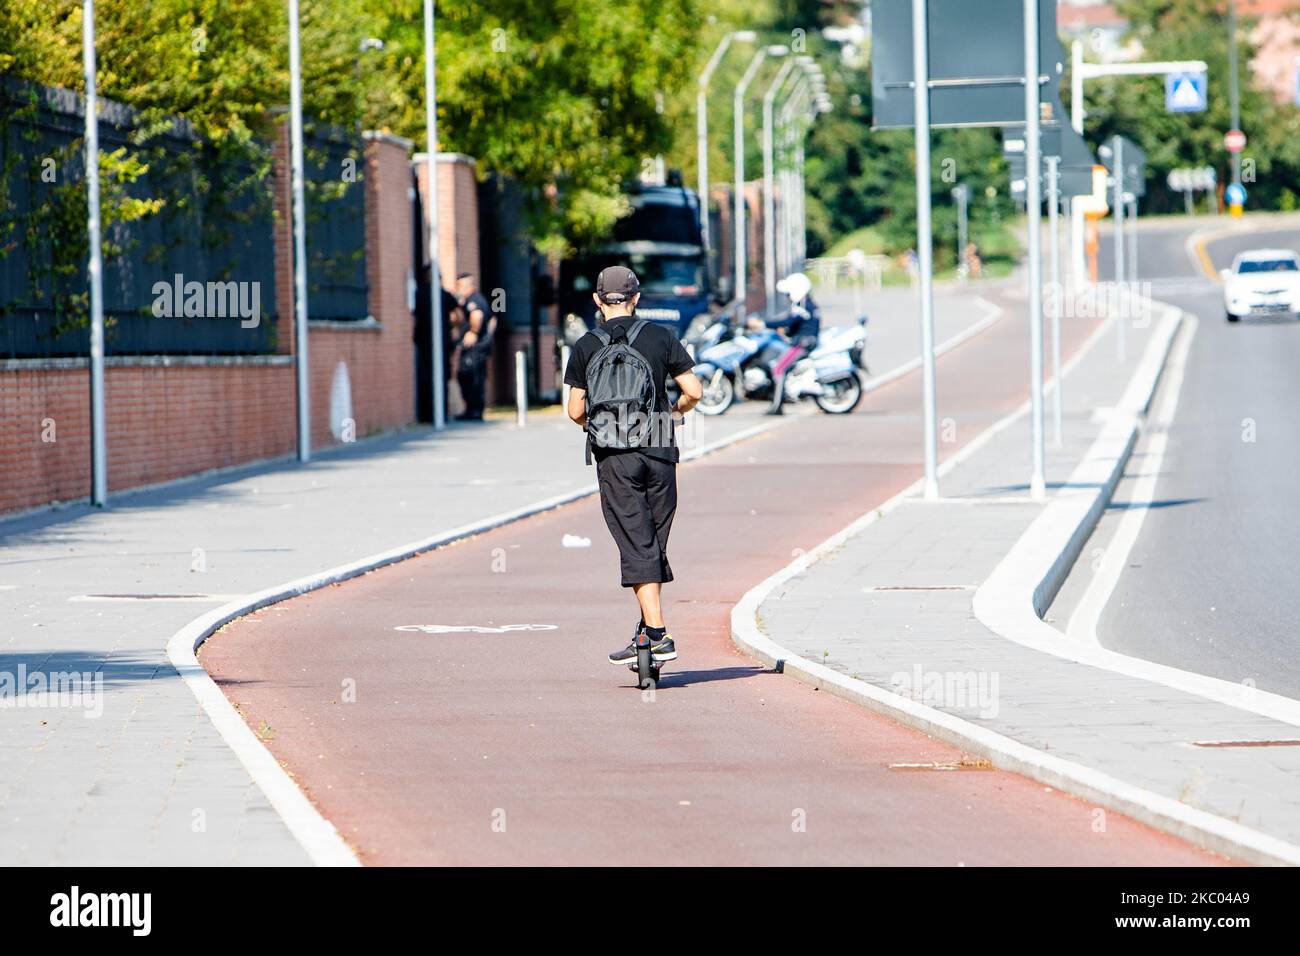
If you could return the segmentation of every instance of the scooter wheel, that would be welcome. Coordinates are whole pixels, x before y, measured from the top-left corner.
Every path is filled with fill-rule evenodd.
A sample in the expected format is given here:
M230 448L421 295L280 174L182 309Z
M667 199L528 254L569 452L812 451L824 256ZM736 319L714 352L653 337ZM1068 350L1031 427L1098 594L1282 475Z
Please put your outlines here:
M731 379L724 376L719 379L716 385L711 383L705 390L704 394L696 408L700 413L709 416L716 416L724 414L733 404L735 397L735 387Z

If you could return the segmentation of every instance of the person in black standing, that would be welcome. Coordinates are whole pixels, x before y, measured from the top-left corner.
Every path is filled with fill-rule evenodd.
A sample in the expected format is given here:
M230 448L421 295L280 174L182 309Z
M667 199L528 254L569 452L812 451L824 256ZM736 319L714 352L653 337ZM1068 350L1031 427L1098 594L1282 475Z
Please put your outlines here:
M431 329L432 325L430 293L432 286L429 267L426 265L417 284L413 336L416 349L416 420L427 424L433 422L432 341ZM451 376L451 359L455 346L453 339L453 326L460 306L455 296L439 284L443 327L442 346L444 396L446 385Z
M603 515L620 553L621 585L634 591L641 613L631 644L608 655L611 663L624 664L636 660L636 638L643 630L649 636L655 661L675 660L677 653L662 616L661 585L674 579L666 551L677 502L676 467L679 456L674 427L702 396L702 386L692 371L694 361L670 329L638 319L634 311L639 298L639 281L631 270L615 265L600 272L594 294L600 328L614 341L623 341L647 360L655 388L654 403L657 418L667 427L650 427L645 444L630 449L593 448ZM571 420L587 430L587 410L588 366L607 343L592 330L575 342L563 381L571 388L567 410ZM682 396L672 405L667 397L666 380L670 377L677 383Z
M487 300L478 290L476 281L471 273L465 272L458 276L456 282L457 299L464 316L465 324L459 347L457 378L466 408L456 419L464 421L482 421L486 402L485 392L488 369L496 327L496 316L490 312Z

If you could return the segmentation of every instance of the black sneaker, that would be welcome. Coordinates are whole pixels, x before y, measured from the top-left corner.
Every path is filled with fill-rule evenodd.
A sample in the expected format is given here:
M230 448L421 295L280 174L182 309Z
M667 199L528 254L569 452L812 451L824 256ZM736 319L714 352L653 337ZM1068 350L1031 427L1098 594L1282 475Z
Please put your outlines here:
M634 628L633 642L624 648L609 654L607 659L613 664L635 664L637 660L637 653L636 642L641 633L643 625L640 621Z
M635 664L637 660L637 649L634 642L624 648L609 654L608 657L609 662L613 664Z
M663 638L652 643L651 652L653 662L660 662L674 660L678 657L673 640L671 636L666 634Z

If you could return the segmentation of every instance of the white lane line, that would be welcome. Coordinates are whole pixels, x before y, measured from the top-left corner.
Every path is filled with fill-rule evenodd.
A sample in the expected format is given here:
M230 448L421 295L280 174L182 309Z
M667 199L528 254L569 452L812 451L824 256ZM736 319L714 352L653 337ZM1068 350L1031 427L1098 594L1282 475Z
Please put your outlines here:
M183 603L225 603L243 596L236 594L167 594L163 593L119 594L101 593L103 594L84 594L69 596L67 600L73 603L137 603L160 602Z
M356 854L329 821L325 819L244 720L196 658L197 648L213 633L227 623L250 612L405 559L455 541L576 501L597 492L595 483L458 528L241 597L192 620L169 639L167 646L168 657L215 727L316 866L360 866ZM693 460L764 432L777 423L761 423L684 453L683 460Z
M332 824L319 812L252 730L197 660L196 650L210 635L230 621L262 608L420 554L465 537L475 535L596 494L597 484L590 483L566 493L433 536L242 597L196 618L172 636L167 645L167 655L222 737L316 865L357 866L361 862ZM768 431L791 419L758 424L682 453L683 462L692 461ZM943 350L950 349L988 326L1002 314L1000 307L980 299L993 313L944 343ZM943 474L965 458L959 453L939 470ZM897 369L887 375L895 378L907 373ZM971 454L978 437L963 452Z
M1138 422L1148 408L1164 362L1175 346L1172 330L1166 340L1164 327L1158 330L1116 413L1103 429L1060 492L1048 504L976 593L973 605L976 617L990 630L1010 640L1057 657L1161 685L1243 711L1300 727L1300 701L1253 687L1138 658L1080 640L1072 640L1040 617L1069 573L1119 481L1137 439Z
M1072 639L1096 646L1101 646L1097 631L1100 617L1126 567L1155 494L1168 442L1168 433L1176 412L1191 344L1199 323L1195 317L1189 315L1186 320L1187 329L1176 343L1165 369L1165 387L1158 406L1142 430L1149 433L1149 439L1135 483L1128 508L1121 518L1109 546L1104 551L1100 565L1087 587L1067 625L1067 634Z
M733 641L744 651L772 666L779 665L805 683L821 688L991 760L1001 768L1015 771L1205 846L1258 862L1300 865L1300 847L1105 774L1089 766L1060 758L961 718L852 677L790 651L762 633L756 618L761 604L775 590L921 491L923 483L920 479L883 504L868 512L748 591L731 611L730 624ZM984 431L939 467L940 476L957 467L1030 411L1027 400L1022 406ZM1064 379L1107 332L1115 316L1101 324L1060 371ZM1030 617L1043 629L1055 635L1053 642L1033 646L1058 656L1075 657L1063 652L1064 637L1036 616L1026 596ZM1129 393L1140 388L1143 377L1150 380L1147 402L1158 380L1140 369L1130 382ZM1157 341L1148 347L1165 355Z

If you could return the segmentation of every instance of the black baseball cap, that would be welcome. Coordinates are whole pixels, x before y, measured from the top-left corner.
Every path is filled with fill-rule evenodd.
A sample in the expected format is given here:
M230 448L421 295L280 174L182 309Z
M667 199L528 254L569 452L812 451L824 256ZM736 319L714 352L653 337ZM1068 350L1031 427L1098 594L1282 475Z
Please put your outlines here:
M604 269L599 273L596 284L596 293L600 299L608 304L612 304L627 301L640 290L639 281L634 272L624 266L611 266Z

